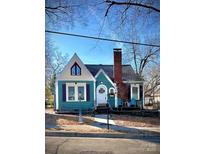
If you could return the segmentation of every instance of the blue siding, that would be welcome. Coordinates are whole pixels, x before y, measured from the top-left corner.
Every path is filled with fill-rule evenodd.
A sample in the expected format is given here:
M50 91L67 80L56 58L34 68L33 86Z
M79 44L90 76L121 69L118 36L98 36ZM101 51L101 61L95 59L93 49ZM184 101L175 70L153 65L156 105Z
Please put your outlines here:
M115 97L114 96L110 96L109 93L109 88L112 88L110 87L115 88L113 86L110 82L105 76L105 75L101 72L96 79L96 89L97 87L97 86L101 84L101 83L105 85L106 86L108 90L107 95L108 93L107 99L108 97L108 103L112 106L110 107L115 107Z
M58 81L58 97L59 107L59 111L73 111L77 110L76 111L80 109L81 106L82 110L93 110L94 108L94 81ZM70 102L63 101L63 98L62 85L68 83L76 83L74 82L80 83L84 83L89 84L90 90L89 95L90 93L89 101L77 102L72 102L68 101Z

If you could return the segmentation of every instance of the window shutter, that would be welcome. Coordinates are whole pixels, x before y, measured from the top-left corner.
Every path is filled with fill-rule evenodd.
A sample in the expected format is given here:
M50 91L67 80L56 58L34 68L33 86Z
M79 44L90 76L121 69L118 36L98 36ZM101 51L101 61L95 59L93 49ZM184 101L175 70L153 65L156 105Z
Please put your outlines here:
M140 99L139 97L140 101L143 97L143 87L144 86L140 85Z
M66 84L62 84L62 94L63 102L66 102Z
M86 95L87 101L90 101L90 85L88 84L86 84Z
M130 91L131 86L129 84L128 86L128 99L132 100L131 99L131 89Z

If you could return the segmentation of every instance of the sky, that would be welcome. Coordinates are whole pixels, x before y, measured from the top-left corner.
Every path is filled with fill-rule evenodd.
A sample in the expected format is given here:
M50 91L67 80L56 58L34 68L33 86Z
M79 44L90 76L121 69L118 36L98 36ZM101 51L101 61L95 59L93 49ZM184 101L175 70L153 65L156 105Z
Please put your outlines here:
M69 54L69 60L73 55L75 52L85 64L113 64L113 48L122 48L123 50L123 45L122 43L110 42L99 40L89 39L70 36L64 35L49 34L49 37L60 52ZM119 38L118 38L116 33L109 28L109 25L107 20L103 21L104 15L104 11L103 13L99 13L99 11L94 9L92 8L94 7L88 7L85 16L89 16L89 19L87 23L87 27L79 23L75 23L74 27L67 29L69 28L62 27L58 29L57 29L57 31L65 32L84 35L94 36L98 37L98 36L101 30L101 34L100 37L105 37L111 39L116 39L123 40ZM46 27L47 30L56 30L56 29L55 29L51 27ZM157 34L159 30L159 24L156 31ZM102 27L103 24L103 29Z

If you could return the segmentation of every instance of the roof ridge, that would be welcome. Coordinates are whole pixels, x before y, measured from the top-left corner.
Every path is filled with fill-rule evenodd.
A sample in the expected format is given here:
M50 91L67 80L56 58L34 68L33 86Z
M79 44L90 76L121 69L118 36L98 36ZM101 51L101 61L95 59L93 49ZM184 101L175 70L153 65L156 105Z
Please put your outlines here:
M114 66L114 64L84 64L87 65L92 65L105 66ZM131 64L122 64L122 66L131 66Z

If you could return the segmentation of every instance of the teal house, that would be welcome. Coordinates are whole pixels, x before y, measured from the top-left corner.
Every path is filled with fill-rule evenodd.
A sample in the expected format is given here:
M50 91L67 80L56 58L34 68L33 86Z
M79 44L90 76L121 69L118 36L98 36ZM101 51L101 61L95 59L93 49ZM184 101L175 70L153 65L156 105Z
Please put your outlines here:
M114 49L114 65L98 65L84 64L75 52L73 56L69 61L62 72L57 75L56 83L55 96L55 111L59 112L63 112L78 111L80 108L84 111L94 111L97 107L109 105L111 108L128 107L134 107L138 106L143 109L144 101L144 96L143 79L138 76L134 71L131 65L122 65L122 56L121 49L117 48L118 49Z

